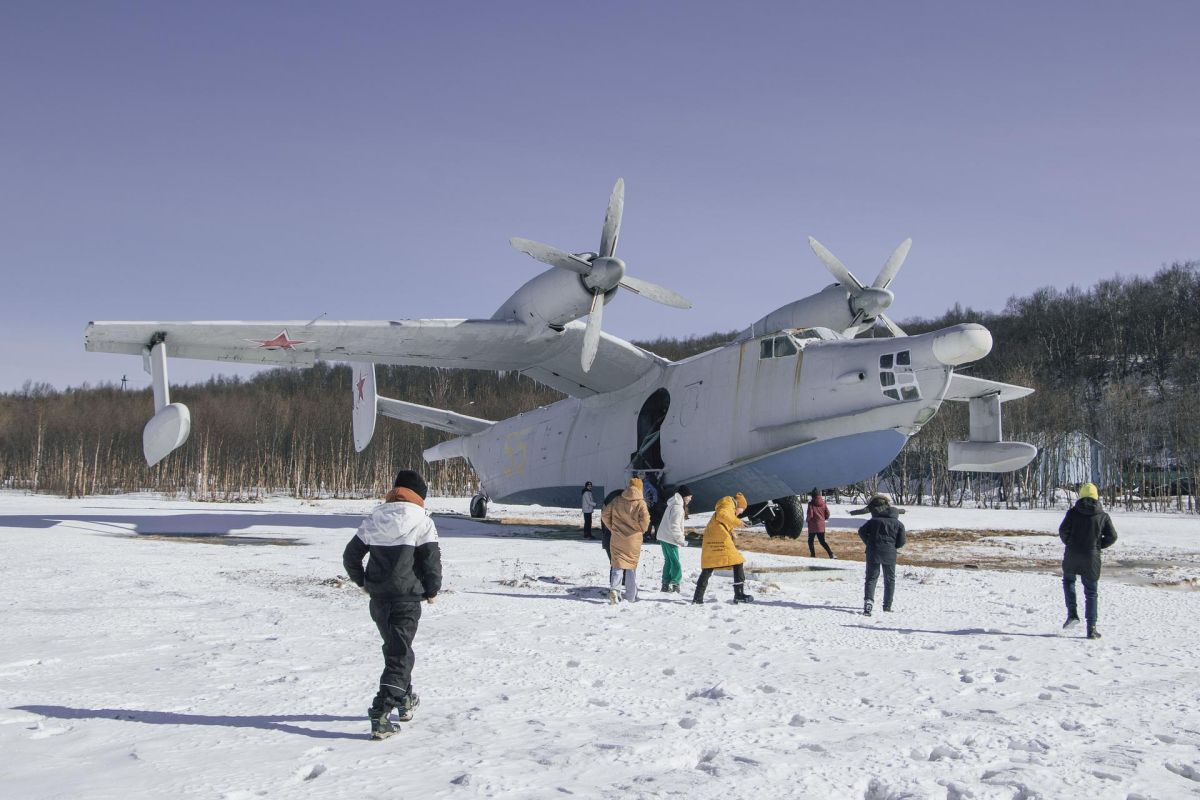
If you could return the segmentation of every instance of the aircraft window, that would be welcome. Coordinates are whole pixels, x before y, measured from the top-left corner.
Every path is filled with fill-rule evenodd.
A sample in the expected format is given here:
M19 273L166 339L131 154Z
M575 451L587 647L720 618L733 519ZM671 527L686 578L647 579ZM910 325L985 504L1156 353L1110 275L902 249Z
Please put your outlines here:
M912 386L907 386L902 389L903 400L914 400L919 399L919 392L917 388Z
M880 372L880 382L883 387L895 385L896 381L895 375L890 372Z
M895 400L899 400L899 396L896 389L889 389L884 391L885 396L889 397Z
M893 355L891 354L880 355L880 369L891 369L893 366Z
M765 339L761 341L760 359L765 359L773 357L773 346L772 339Z
M775 357L783 357L793 355L797 353L798 349L795 344L789 337L785 336L775 337L774 344L774 353Z
M901 351L896 354L896 364L899 366L910 366L910 351L906 350L905 351Z

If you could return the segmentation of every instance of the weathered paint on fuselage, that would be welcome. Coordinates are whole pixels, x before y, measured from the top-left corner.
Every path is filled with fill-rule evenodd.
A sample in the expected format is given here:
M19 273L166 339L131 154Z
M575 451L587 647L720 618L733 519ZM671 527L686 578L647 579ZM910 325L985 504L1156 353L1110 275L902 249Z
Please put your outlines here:
M807 340L794 355L761 358L763 337L734 343L666 366L621 391L583 399L571 398L503 420L487 431L465 439L464 448L485 492L495 500L573 506L585 481L591 480L600 493L624 486L637 441L637 421L643 402L662 387L670 393L670 407L660 430L666 484L689 483L696 496L696 508L708 507L723 495L740 490L753 502L861 480L878 472L896 456L910 436L936 412L953 370L934 356L932 344L937 332L910 337L851 340ZM892 399L883 395L897 380L919 389L916 399ZM897 353L908 351L908 364L897 364ZM892 385L881 385L881 372L891 373ZM891 355L891 369L880 366Z

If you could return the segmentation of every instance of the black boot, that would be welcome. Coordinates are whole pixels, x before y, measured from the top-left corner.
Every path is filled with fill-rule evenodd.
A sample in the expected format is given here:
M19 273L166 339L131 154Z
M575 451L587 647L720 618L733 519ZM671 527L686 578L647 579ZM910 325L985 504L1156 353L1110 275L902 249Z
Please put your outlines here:
M1094 623L1089 623L1087 627L1086 639L1100 639L1102 638Z
M372 740L380 740L385 739L395 734L397 730L388 718L390 711L390 705L377 696L368 711L368 716L370 723Z
M754 601L754 596L745 593L743 584L735 582L734 587L735 594L734 599L735 604L742 603L749 603Z
M1062 627L1065 629L1071 628L1080 624L1080 620L1076 612L1069 612L1068 616Z
M407 722L412 720L413 716L413 711L419 704L419 697L410 691L402 700L397 701L396 707L399 715L398 718L400 722Z
M869 600L865 601L864 605L863 616L871 616L873 609L873 602Z

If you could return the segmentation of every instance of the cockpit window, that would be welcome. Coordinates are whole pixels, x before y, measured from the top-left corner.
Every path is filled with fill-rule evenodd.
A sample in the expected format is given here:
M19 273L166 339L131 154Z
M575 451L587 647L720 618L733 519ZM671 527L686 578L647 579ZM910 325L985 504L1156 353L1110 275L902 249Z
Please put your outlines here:
M884 354L880 356L879 380L882 392L887 397L894 400L920 400L920 387L912 370L909 349L893 353Z
M796 355L800 349L796 342L788 335L780 335L760 340L760 359L778 358Z

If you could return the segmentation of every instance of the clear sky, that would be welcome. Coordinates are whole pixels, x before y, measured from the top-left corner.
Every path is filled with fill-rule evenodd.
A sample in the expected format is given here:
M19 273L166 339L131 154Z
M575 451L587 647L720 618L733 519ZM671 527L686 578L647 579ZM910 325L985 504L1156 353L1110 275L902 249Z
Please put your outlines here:
M832 281L804 242L814 234L864 280L871 280L897 242L910 235L915 245L895 284L894 319L936 315L956 302L992 311L1040 286L1089 285L1102 276L1154 273L1163 263L1200 258L1200 2L831 2L827 3L583 2L6 2L0 9L0 392L32 379L62 386L121 379L147 384L138 358L84 353L81 334L88 320L486 317L541 266L507 246L509 236L524 236L573 250L596 249L608 193L618 175L627 181L626 211L619 252L635 276L674 288L695 302L692 311L669 310L626 293L605 309L605 329L630 339L735 329ZM231 367L178 361L172 376L191 381Z

